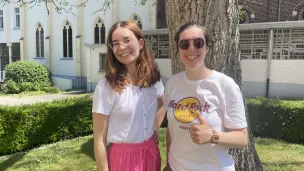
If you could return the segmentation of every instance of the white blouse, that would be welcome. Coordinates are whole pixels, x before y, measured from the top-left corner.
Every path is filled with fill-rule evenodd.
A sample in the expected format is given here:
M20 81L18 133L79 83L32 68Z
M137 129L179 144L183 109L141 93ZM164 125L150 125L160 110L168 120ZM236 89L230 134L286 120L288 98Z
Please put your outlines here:
M149 139L153 135L155 128L155 123L156 115L158 104L157 99L163 95L164 91L164 87L161 80L151 87L141 89L137 86L127 85L122 93L119 93L113 90L108 82L103 77L96 86L93 98L93 103L92 112L98 113L100 114L109 115L109 119L107 139L107 143L139 143Z

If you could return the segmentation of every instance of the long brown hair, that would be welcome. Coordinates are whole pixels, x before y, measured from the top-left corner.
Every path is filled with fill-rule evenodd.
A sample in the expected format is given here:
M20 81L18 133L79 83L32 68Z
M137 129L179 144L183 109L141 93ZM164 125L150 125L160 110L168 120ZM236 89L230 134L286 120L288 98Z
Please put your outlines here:
M122 92L128 83L127 73L127 69L125 65L119 62L114 55L113 51L110 47L110 43L112 42L112 35L115 30L120 27L126 28L133 32L135 36L138 40L143 38L144 42L143 48L140 51L136 63L137 70L136 73L137 76L136 81L136 85L141 88L150 87L160 80L160 72L156 62L155 62L152 51L148 45L148 43L145 39L143 34L139 27L135 23L128 21L122 21L114 24L109 31L107 39L107 47L106 68L106 72L105 77L108 82L112 88L117 92Z

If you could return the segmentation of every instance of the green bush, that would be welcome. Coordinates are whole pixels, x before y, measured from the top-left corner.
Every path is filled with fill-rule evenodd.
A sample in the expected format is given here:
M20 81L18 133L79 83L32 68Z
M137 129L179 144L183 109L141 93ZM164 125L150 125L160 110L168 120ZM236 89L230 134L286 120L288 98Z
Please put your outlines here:
M55 87L45 87L42 89L44 92L53 94L60 93L61 92L59 88L54 86Z
M43 87L47 87L51 86L51 75L47 68L41 64L33 61L24 60L22 61L13 62L5 67L6 73L6 78L7 80L11 80L15 82L20 90L21 91L37 91L42 90Z
M295 143L304 143L304 101L289 101L277 99L256 98L254 99L247 99L246 101L250 119L252 131L254 136L274 138L280 139Z
M2 85L2 88L1 88L4 93L9 94L17 94L21 92L19 87L17 83L14 81L10 79L9 80L5 80L7 81Z
M39 146L40 145L85 135L92 133L92 116L91 111L92 105L92 100L90 96L85 96L87 97L65 99L53 102L41 103L31 105L15 106L1 106L0 111L0 155L5 155Z
M19 85L20 90L21 92L26 91L30 91L34 89L34 84L30 82L21 82Z

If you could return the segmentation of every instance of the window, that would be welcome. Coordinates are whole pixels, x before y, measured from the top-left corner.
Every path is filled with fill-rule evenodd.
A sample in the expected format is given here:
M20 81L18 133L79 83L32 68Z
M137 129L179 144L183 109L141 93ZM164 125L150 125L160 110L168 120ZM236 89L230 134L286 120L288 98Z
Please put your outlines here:
M14 11L15 9L15 27L18 27L16 28L20 27L20 12L19 8L15 8Z
M72 29L71 25L67 20L63 28L63 57L65 58L69 57L73 57L73 52L72 35Z
M155 58L166 59L171 59L170 51L169 40L169 36L164 34L162 35L145 35L145 38L149 43L152 49Z
M9 65L9 49L7 45L6 47L6 43L0 43L0 70L4 70L5 67L8 63Z
M95 25L94 32L94 43L97 44L104 44L105 42L105 27L104 22L100 17Z
M36 30L36 57L44 57L44 32L43 28L40 23L39 23Z
M137 14L133 14L130 20L138 25L139 28L142 29L142 22L140 18Z
M0 10L0 29L3 29L4 28L4 24L3 17L4 19L3 14L3 10Z
M12 62L14 62L20 60L20 43L12 43Z
M104 71L105 70L106 62L106 54L100 53L99 54L99 71Z

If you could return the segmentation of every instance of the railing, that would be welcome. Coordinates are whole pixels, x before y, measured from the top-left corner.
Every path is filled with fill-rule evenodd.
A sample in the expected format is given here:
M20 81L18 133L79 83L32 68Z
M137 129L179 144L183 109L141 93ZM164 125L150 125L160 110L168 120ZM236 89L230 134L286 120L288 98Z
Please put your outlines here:
M5 71L0 71L0 82L3 82L5 79Z

